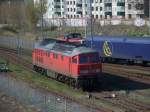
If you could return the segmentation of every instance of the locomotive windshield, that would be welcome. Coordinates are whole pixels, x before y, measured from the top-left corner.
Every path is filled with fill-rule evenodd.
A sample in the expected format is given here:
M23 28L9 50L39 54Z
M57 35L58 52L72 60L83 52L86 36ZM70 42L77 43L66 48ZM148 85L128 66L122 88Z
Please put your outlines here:
M84 55L79 57L79 64L92 63L98 63L99 62L99 58L98 54L93 54L91 55Z
M79 59L79 63L82 64L90 62L88 60L88 56L81 56Z
M99 61L99 56L98 55L94 55L89 57L89 62L94 63L100 62Z

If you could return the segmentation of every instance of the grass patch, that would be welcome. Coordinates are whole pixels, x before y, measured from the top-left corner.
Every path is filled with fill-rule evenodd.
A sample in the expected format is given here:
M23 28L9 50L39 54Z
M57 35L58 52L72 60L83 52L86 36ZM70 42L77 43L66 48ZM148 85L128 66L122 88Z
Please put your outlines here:
M145 96L134 93L131 93L130 95L130 99L131 98L144 103L148 105L150 105L150 100L148 96L147 97Z
M40 74L30 70L28 70L22 66L20 65L18 65L12 64L10 61L9 68L14 74L14 77L20 80L22 80L29 83L31 86L39 88L37 87L40 87L50 91L54 93L60 93L60 95L64 95L73 99L75 99L83 102L83 104L92 104L97 106L98 107L108 108L114 110L119 110L115 112L120 112L120 107L117 107L108 102L103 101L99 100L92 99L92 100L86 98L86 93L82 91L74 89L71 87L70 87L67 85L57 81L46 78L48 77L43 76Z
M37 73L33 71L34 72L28 71L22 66L14 65L15 64L10 64L9 66L10 70L14 72L15 73L17 78L22 79L26 81L32 82L31 84L38 86L36 87L41 86L39 87L45 88L51 91L53 91L57 93L62 93L66 95L67 96L71 96L75 98L79 98L83 96L85 94L82 91L76 90L72 88L67 85L57 81L49 79L48 78Z

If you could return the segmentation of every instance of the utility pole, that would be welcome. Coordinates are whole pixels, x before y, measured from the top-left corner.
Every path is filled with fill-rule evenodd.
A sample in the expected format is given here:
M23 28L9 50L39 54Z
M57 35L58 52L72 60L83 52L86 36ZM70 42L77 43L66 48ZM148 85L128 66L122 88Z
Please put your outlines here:
M90 32L92 41L91 42L91 48L93 48L93 25L92 12L92 0L90 0Z
M91 43L91 48L93 48L93 24L92 11L92 1L94 0L88 0L88 4L87 2L88 8L88 17L89 19L88 20L90 29L89 32L90 30Z
M85 25L85 38L87 38L87 33L86 35L87 31L87 23L88 25L87 20L87 13L86 15L87 7L86 8L87 3L86 0L83 0L82 5L83 3L83 7L84 11L83 9L84 12L83 17Z
M43 25L44 27L43 22L44 22L43 17L43 7L44 9L43 4L43 0L41 0L40 4L41 6L41 35L42 39L44 39L43 30Z

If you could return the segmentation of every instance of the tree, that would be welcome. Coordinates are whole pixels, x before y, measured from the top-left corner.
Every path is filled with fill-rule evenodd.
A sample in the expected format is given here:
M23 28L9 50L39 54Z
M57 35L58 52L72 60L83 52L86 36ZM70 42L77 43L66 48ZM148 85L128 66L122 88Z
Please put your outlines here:
M27 12L28 24L30 27L30 28L35 29L37 25L38 21L42 20L43 16L47 10L47 0L40 0L39 2L35 4L33 3L31 3L27 4L27 9L26 7Z

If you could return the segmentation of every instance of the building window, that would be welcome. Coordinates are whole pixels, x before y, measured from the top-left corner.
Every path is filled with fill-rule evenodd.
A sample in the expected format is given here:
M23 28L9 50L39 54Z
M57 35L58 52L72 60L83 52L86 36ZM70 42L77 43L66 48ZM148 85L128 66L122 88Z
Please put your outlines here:
M96 7L96 11L98 11L98 7Z
M128 4L128 9L131 10L132 6L131 4Z
M92 11L94 11L94 7L92 7Z
M128 16L130 20L132 17L132 15L130 14Z
M94 15L92 13L92 18L94 18Z
M136 6L136 10L143 10L144 8L144 4L143 4L137 3L139 4L136 4L135 8Z
M100 7L100 11L102 11L102 7Z
M96 19L98 19L98 15L96 15Z
M102 15L100 15L101 20L102 19Z

